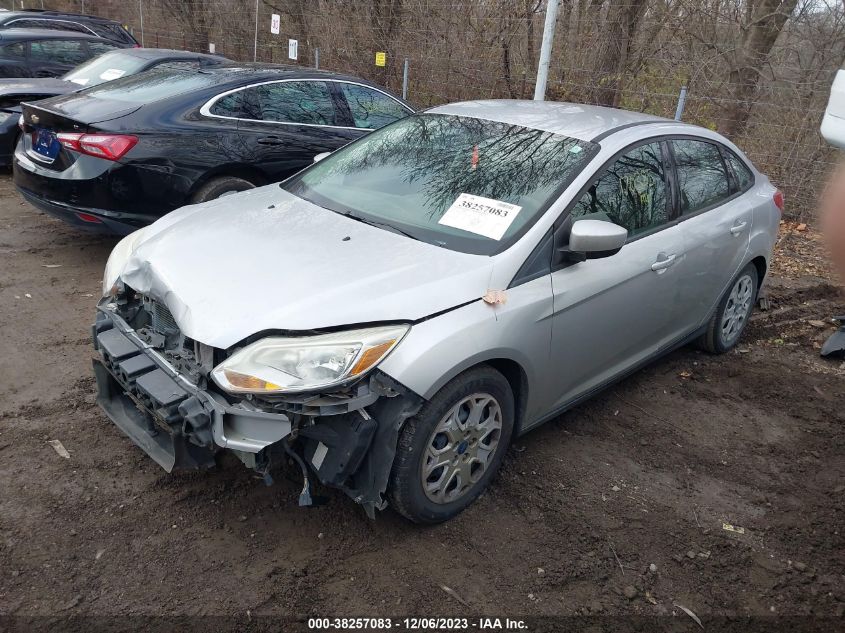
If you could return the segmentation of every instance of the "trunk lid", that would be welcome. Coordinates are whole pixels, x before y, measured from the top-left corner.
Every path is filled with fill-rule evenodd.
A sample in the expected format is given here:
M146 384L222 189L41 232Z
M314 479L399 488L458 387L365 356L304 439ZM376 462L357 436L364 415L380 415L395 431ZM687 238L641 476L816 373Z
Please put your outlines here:
M104 99L93 98L82 94L74 93L32 103L21 104L25 132L29 138L25 143L27 155L45 168L56 171L64 171L76 162L78 155L62 147L55 136L59 133L64 132L78 133L98 131L95 125L120 118L139 110L142 105Z

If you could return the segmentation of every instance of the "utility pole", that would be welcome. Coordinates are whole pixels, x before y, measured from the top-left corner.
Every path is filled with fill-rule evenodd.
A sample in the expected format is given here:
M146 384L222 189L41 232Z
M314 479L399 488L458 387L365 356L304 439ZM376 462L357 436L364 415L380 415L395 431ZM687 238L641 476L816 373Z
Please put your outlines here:
M550 63L551 53L553 42L558 10L558 0L548 0L546 8L545 22L534 94L534 100L541 101L545 99L546 88Z
M254 47L254 55L253 62L257 61L257 52L258 32L259 10L259 0L256 0L255 5L255 14Z

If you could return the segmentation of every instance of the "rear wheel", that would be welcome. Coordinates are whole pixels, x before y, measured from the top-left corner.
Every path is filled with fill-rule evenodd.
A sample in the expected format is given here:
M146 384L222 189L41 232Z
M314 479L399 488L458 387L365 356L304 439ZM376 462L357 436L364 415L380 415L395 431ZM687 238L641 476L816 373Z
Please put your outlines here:
M250 189L256 187L253 183L244 179L232 176L223 176L211 179L200 187L191 197L191 202L195 204L205 202Z
M438 523L454 517L478 498L501 465L512 435L514 415L514 398L508 382L499 372L489 367L482 366L463 373L444 386L415 416L407 421L400 434L388 492L391 507L407 518L418 523Z
M731 350L738 342L748 322L756 299L758 287L758 274L754 264L748 264L737 276L721 300L708 325L705 333L698 342L700 347L708 352L720 354Z

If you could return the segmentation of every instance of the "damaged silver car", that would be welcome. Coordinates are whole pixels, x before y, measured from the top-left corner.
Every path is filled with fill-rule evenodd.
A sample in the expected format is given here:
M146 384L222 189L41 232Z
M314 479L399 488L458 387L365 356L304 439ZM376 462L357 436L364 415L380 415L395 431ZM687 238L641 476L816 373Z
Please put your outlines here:
M638 113L561 103L481 100L438 107L383 128L318 161L287 181L177 210L120 241L108 260L94 332L99 403L114 423L165 469L210 467L225 449L267 478L274 460L290 458L300 465L305 483L299 503L311 505L313 481L343 490L370 514L389 505L412 521L434 523L453 517L478 497L496 473L513 438L550 419L665 352L692 341L715 354L734 348L746 324L769 264L784 198L731 142L708 130Z

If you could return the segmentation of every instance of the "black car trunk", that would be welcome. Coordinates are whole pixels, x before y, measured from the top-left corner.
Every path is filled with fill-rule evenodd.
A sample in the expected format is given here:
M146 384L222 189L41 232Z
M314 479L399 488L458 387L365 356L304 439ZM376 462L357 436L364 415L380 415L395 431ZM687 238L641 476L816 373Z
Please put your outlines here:
M141 105L120 101L96 98L78 94L71 97L66 96L42 101L36 104L21 103L24 127L24 132L30 135L31 146L29 155L39 161L40 165L51 170L62 171L71 166L76 160L76 154L62 147L55 135L62 133L82 133L99 131L98 124L117 119L130 114L140 109Z

